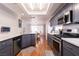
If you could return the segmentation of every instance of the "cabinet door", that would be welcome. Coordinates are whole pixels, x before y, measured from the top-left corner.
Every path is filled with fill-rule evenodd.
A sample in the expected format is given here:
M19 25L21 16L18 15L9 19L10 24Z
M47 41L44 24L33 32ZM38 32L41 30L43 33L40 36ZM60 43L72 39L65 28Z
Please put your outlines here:
M0 56L9 56L13 55L13 43L12 39L8 40L5 41L1 42L0 43Z
M35 46L35 34L31 34L31 45L34 46Z
M50 39L48 37L48 45L50 45Z
M54 39L50 38L50 47L53 48L53 40Z
M73 11L74 15L73 13L74 18L73 21L75 22L79 22L79 7L78 9L79 3L77 3L73 5L73 7L74 13Z
M48 46L50 42L49 33L47 37L48 42Z
M10 47L12 46L7 46L7 47L0 50L0 56L10 56L11 54L11 48Z
M76 46L68 42L64 41L63 42L63 47L64 47L75 55L78 56L79 56L79 50L78 52L79 48L79 47Z
M31 46L31 38L30 34L26 34L28 35L23 35L22 38L22 48L25 48Z
M49 48L53 48L53 40L51 35L49 35L48 40L48 45L51 47Z
M48 44L50 47L51 49L53 45L53 43L52 36L48 34Z
M51 48L51 39L49 37L49 45Z
M48 39L48 43L51 48L51 38L49 34Z
M63 41L63 56L73 56L74 54L69 50L71 49L72 51L71 45L69 48L69 44L67 42Z
M50 22L50 26L54 26L57 25L58 21L57 22L58 18L59 17L55 17L51 19Z
M63 47L63 56L74 56L74 54L67 49L68 48Z

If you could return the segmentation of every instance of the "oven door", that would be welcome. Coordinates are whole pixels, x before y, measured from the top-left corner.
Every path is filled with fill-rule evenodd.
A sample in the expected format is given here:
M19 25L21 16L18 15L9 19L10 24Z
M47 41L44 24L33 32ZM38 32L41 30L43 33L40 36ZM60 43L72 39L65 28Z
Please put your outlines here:
M54 41L53 39L53 49L54 55L59 56L61 56L62 55L61 48L62 50L61 41L59 41L55 39Z

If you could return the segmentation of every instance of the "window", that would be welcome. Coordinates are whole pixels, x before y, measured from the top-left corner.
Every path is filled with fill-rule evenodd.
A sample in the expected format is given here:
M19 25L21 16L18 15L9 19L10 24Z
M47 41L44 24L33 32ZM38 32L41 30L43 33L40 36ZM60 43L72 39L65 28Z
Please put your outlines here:
M38 33L36 32L41 33L39 32L43 33L43 26L38 26L40 25L34 26L32 24L31 28L31 32L34 33Z

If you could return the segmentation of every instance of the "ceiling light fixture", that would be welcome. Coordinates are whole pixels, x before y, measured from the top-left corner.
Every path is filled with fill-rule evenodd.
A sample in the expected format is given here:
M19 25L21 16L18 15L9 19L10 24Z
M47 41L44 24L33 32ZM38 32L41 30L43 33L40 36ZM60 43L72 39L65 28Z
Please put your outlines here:
M30 10L35 10L37 7L40 11L41 10L44 8L44 4L38 3L29 3L28 6L32 9Z
M48 3L33 3L25 4L21 3L21 4L27 13L31 15L40 14L47 14L48 9L50 4Z
M43 7L42 4L38 4L40 5L40 10L43 9L44 5Z
M32 10L34 10L34 7L32 3L29 4L29 5Z

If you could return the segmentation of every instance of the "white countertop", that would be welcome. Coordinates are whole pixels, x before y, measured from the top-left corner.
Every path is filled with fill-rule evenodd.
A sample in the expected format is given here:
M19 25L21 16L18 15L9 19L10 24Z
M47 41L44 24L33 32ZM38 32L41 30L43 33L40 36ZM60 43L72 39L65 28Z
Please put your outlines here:
M62 40L66 41L79 47L79 38L62 38Z
M10 39L21 35L21 34L13 36L8 36L8 35L5 37L0 37L0 41L2 41Z

